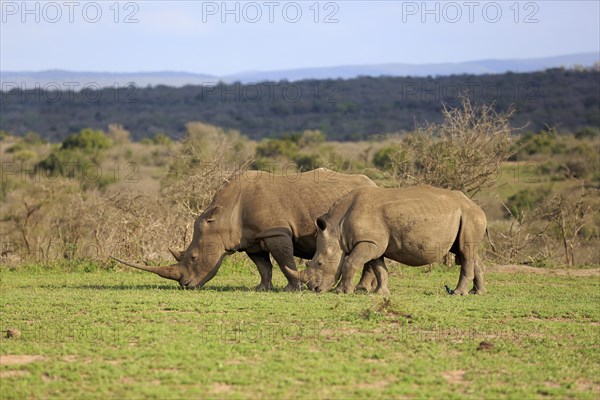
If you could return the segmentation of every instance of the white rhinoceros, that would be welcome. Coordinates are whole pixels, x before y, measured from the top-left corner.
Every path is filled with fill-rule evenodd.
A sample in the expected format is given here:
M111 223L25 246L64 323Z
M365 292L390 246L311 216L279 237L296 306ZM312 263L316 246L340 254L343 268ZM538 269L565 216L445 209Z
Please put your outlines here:
M272 288L272 273L271 254L282 270L286 267L293 271L297 270L293 256L309 259L314 255L316 247L316 234L315 219L327 211L335 201L350 191L363 186L377 186L365 175L350 175L338 173L324 168L320 168L309 172L294 174L272 174L261 171L247 171L235 177L216 194L208 207L195 221L192 241L185 251L171 251L178 263L168 266L152 267L116 260L130 266L157 274L162 277L178 281L183 288L199 288L215 276L225 256L232 253L244 251L257 266L261 277L257 290L268 290ZM366 265L361 286L369 290L374 283L373 271ZM284 271L288 280L287 289L295 290L300 287L299 282Z
M285 271L314 290L325 291L331 289L341 276L341 281L337 289L339 292L350 293L354 290L353 277L358 268L369 262L378 278L377 293L389 294L384 257L412 266L419 266L437 262L450 251L456 255L457 264L461 265L460 279L453 293L463 295L469 293L470 281L474 284L473 293L483 294L485 290L483 275L483 266L478 256L479 246L486 232L486 216L481 208L461 192L435 188L427 185L409 188L389 189L374 187L362 187L351 192L336 201L327 213L316 220L318 229L317 250L307 269L301 272L289 270Z

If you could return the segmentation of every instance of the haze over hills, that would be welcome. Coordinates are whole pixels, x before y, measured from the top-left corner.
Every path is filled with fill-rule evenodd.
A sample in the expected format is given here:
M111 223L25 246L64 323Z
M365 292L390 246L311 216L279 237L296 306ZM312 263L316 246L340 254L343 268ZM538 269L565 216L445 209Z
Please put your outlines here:
M455 63L421 64L400 63L353 65L268 71L248 71L229 75L219 76L195 73L170 71L121 73L117 72L78 72L62 70L53 70L34 72L0 71L1 90L6 91L16 87L27 89L38 87L49 89L66 89L79 90L85 87L91 88L106 87L123 87L132 83L139 87L163 85L174 87L181 87L187 85L196 85L211 84L220 81L227 83L238 81L245 83L288 80L297 81L308 79L350 79L362 76L378 77L383 76L398 77L407 76L418 77L469 74L477 75L488 74L498 74L508 72L534 72L551 68L580 66L589 67L600 61L600 53L590 52L541 58L494 60L484 60Z
M442 76L465 74L493 74L509 72L533 72L551 68L580 66L591 66L600 61L600 54L591 52L543 58L495 60L482 60L469 62L453 63L424 64L395 63L371 65L357 65L329 67L283 70L279 71L253 72L246 72L225 77L233 81L238 80L244 83L264 81L277 81L286 79L292 81L307 79L350 79L362 76L390 76L394 77L409 76L415 77Z

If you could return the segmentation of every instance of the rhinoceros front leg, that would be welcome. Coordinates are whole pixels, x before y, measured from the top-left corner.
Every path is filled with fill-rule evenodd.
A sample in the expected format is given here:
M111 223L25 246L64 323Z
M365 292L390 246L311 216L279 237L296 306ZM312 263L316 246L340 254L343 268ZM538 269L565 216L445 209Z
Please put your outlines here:
M374 248L372 243L365 242L361 242L354 246L354 247L348 256L347 256L342 265L342 278L340 283L336 289L336 293L353 293L355 288L353 282L354 276L357 270L365 264L376 258L381 256L375 254Z
M272 282L272 264L270 260L270 256L268 252L263 252L261 253L252 253L254 254L247 253L249 257L257 266L260 274L261 280L259 285L255 287L255 290L260 291L269 291L273 289Z

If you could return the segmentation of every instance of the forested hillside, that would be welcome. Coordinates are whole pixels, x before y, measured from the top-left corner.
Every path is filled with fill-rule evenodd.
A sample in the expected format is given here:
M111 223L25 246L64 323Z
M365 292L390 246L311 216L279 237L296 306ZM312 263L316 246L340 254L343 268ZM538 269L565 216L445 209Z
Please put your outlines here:
M460 93L466 93L476 103L494 104L498 111L504 111L512 105L516 108L513 124L535 132L548 126L562 132L600 126L600 72L555 69L536 73L488 75L468 75L420 78L365 77L349 80L309 80L305 81L251 84L211 84L173 88L164 86L141 88L132 83L130 87L116 87L94 90L98 86L88 82L79 82L71 87L87 89L57 91L58 85L47 85L37 90L21 91L17 82L4 85L1 100L0 129L18 135L33 131L52 141L58 141L85 128L105 129L110 124L122 124L136 141L160 133L173 137L183 137L188 121L201 121L236 130L253 139L278 136L306 130L321 130L330 140L357 140L368 136L414 129L415 124L440 121L443 104L458 105Z

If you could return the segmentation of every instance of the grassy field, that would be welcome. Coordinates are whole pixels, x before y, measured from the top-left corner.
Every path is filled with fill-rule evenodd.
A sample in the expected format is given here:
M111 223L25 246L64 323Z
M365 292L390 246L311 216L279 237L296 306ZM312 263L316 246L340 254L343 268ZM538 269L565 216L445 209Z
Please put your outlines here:
M40 269L1 270L1 330L18 329L21 337L2 338L0 350L1 398L446 398L600 398L600 279L597 274L585 277L567 275L494 272L487 273L488 295L456 297L445 294L443 284L456 285L458 269L392 267L390 299L364 294L348 295L274 292L257 294L250 289L259 281L246 261L232 258L203 290L181 291L176 284L149 274L125 271L59 272ZM280 272L275 273L277 288L285 286Z

